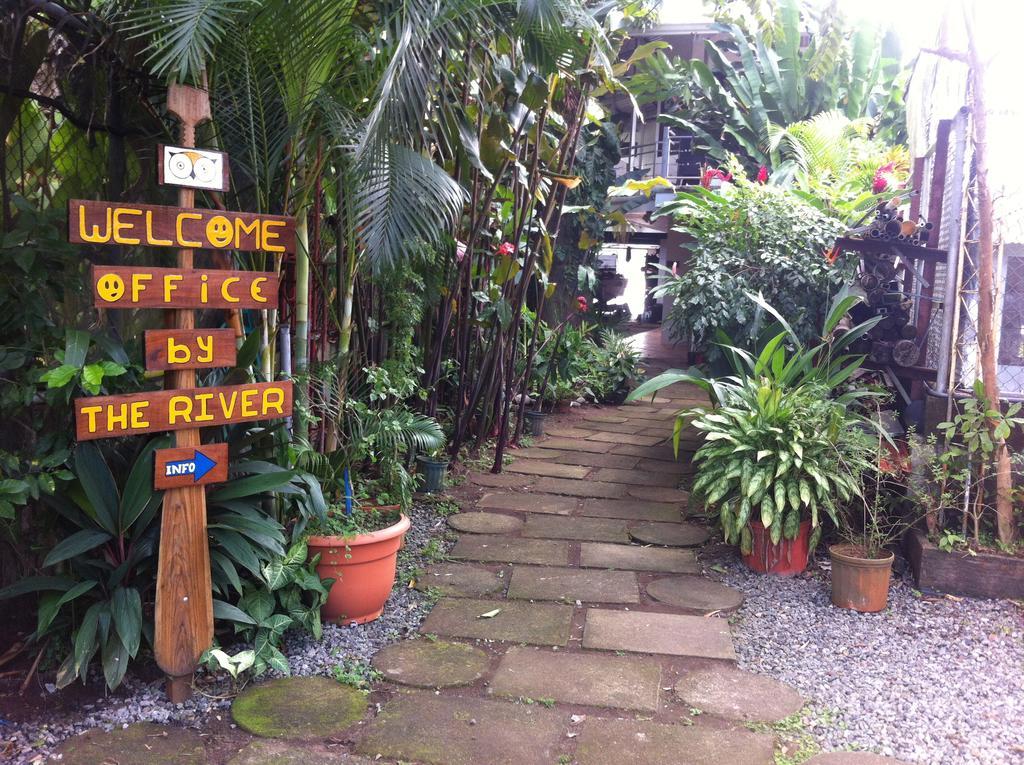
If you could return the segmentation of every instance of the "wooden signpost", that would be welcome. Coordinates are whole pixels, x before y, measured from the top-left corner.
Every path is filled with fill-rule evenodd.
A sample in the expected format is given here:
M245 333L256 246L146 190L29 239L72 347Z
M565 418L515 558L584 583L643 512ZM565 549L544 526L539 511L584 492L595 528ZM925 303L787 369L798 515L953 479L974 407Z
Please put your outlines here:
M174 84L168 90L167 109L181 121L181 146L163 147L158 183L178 186L178 207L79 200L69 202L69 238L72 243L135 245L178 248L176 268L93 266L92 277L95 306L110 309L167 308L169 329L145 332L146 369L166 371L165 390L126 395L83 397L75 400L77 439L86 440L174 430L176 447L155 452L154 487L164 491L157 579L154 646L157 663L167 676L167 694L172 702L181 702L191 694L190 678L213 637L212 589L207 535L205 485L228 480L227 444L201 445L200 427L287 417L292 414L292 385L289 381L246 384L196 389L195 369L235 365L236 353L233 329L196 329L194 308L265 309L277 306L279 279L275 273L193 269L193 249L295 252L295 220L289 217L193 208L195 189L227 190L227 157L223 153L194 149L195 127L211 117L207 92Z

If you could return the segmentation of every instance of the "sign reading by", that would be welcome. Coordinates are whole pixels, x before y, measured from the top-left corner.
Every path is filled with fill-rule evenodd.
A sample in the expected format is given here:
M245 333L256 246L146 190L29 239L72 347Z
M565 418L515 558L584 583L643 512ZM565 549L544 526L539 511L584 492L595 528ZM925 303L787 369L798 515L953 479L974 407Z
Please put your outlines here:
M72 243L95 244L141 245L195 249L223 249L280 253L295 253L295 221L293 217L191 208L81 200L70 200L69 205L68 237Z
M175 185L189 188L222 191L228 191L229 173L227 155L221 152L184 147L160 145L158 149L163 159L158 166L158 184L163 185Z
M76 398L75 403L76 436L79 441L219 425L287 417L292 413L293 391L291 381L283 381L203 388L148 392L135 394Z
M182 447L157 450L155 456L154 489L167 489L195 485L203 485L227 481L228 474L228 444L218 443L197 447Z
M105 266L94 265L92 269L94 303L95 307L112 308L272 308L277 306L279 277L271 272Z
M198 330L146 330L145 335L145 365L147 370L192 369L234 366L237 357L234 331L230 329Z

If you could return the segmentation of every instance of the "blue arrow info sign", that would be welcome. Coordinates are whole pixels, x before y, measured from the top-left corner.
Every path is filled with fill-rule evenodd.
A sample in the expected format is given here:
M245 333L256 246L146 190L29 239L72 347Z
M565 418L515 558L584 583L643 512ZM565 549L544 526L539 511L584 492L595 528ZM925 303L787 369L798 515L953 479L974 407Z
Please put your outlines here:
M174 488L192 485L203 485L227 480L228 464L228 451L227 444L212 444L199 447L183 447L158 450L155 455L154 487L158 489Z

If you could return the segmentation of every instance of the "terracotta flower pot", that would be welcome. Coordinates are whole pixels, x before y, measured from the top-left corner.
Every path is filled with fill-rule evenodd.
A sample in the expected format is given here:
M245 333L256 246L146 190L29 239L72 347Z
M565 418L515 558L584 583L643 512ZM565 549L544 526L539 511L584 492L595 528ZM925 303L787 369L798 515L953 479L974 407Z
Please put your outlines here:
M328 598L321 610L323 620L340 624L363 623L379 618L395 580L398 551L411 524L409 518L403 514L398 522L387 528L351 537L327 536L310 536L308 540L309 557L322 554L316 570L320 577L334 579Z
M808 562L809 550L810 520L801 521L797 536L792 541L783 537L777 545L773 544L769 534L760 522L751 520L749 524L752 535L752 553L742 555L744 561L752 570L762 573L770 573L785 576L792 576L805 571Z
M831 545L829 552L832 564L832 585L831 598L834 605L862 612L877 612L883 610L887 604L892 565L895 557L892 553L882 558L868 558L862 548L849 544Z

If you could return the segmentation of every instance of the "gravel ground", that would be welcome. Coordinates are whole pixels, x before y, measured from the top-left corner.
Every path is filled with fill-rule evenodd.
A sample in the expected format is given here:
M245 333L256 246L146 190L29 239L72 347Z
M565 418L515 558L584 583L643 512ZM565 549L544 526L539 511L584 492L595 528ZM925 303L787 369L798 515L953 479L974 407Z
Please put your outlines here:
M416 503L411 512L412 523L399 558L399 576L382 616L369 624L344 627L325 625L322 642L294 632L286 636L284 652L288 657L293 675L333 675L335 667L344 662L365 674L367 662L377 651L414 631L431 608L432 602L424 593L408 588L409 574L451 549L451 542L444 540L445 522L428 503ZM196 677L197 693L185 703L175 705L164 700L162 680L147 684L129 672L116 694L53 718L19 725L0 720L0 752L6 751L11 757L3 761L18 765L34 765L57 760L48 756L62 740L92 728L101 727L107 730L135 722L174 723L199 728L211 715L219 719L228 713L231 701L223 676L214 677L201 670ZM57 691L51 684L39 690L43 695ZM242 650L243 646L232 646L231 650Z
M724 563L724 573L712 571L711 575L745 592L747 600L733 626L741 667L770 675L793 685L810 701L813 712L804 722L825 750L865 749L923 765L1021 765L1024 754L1024 610L1010 602L916 595L911 583L897 580L890 594L889 609L878 614L861 614L831 606L827 572L817 568L812 575L789 579L752 573L736 559Z

